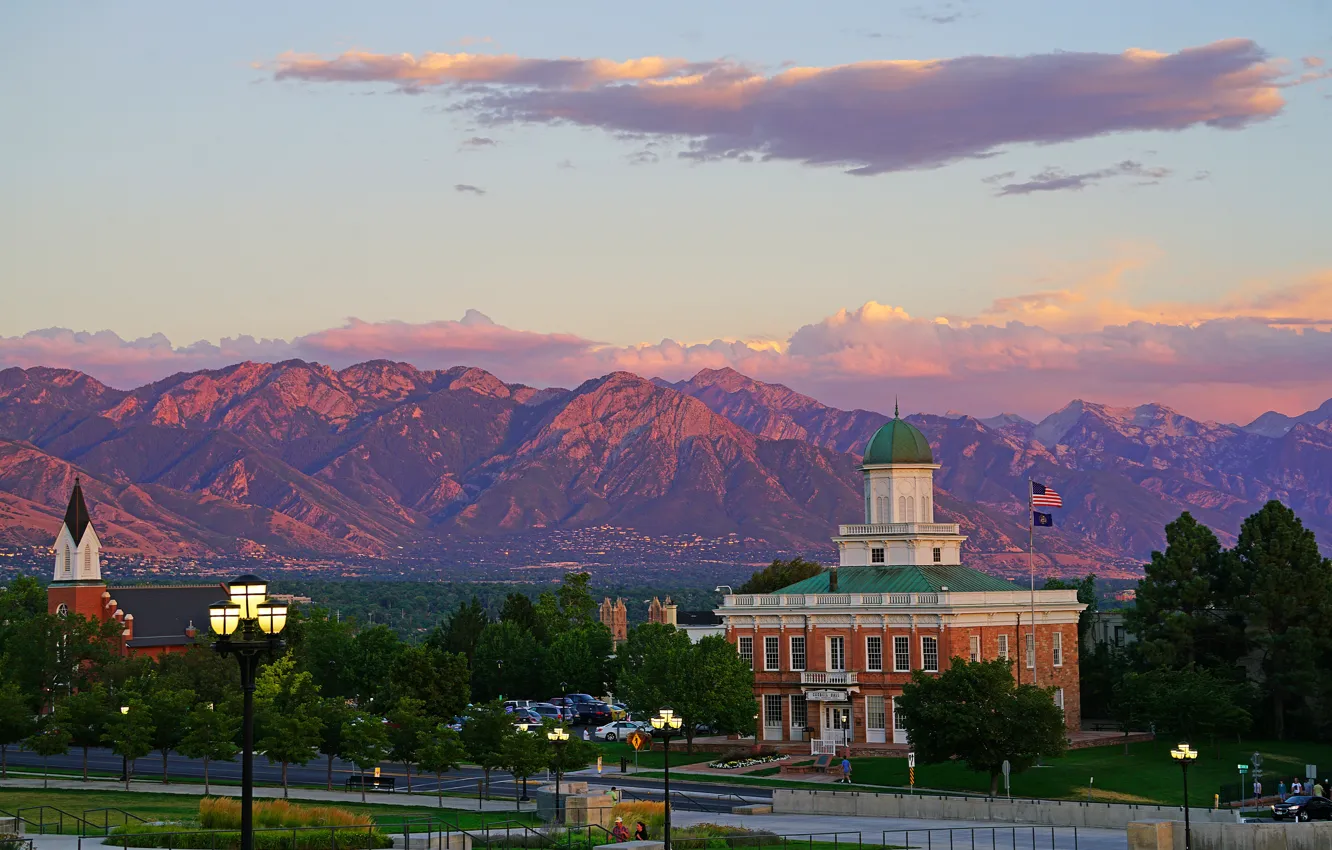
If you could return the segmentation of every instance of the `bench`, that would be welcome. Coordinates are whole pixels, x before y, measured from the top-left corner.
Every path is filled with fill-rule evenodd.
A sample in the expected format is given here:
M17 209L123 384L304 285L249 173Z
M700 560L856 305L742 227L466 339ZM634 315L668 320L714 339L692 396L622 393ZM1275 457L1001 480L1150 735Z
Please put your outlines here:
M781 766L779 773L795 774L812 773L841 773L840 761L835 764L833 762L834 756L827 754L821 754L811 762L804 762L797 764Z
M392 792L396 790L396 777L386 776L381 777L365 776L364 781L365 790ZM360 790L362 786L362 776L358 774L349 775L346 781L346 791Z

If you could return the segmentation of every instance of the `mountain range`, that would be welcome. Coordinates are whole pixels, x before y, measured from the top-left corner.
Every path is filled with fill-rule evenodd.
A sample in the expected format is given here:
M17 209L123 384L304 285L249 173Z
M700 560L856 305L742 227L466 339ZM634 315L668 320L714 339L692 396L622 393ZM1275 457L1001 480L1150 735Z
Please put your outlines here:
M886 414L835 409L781 385L759 382L730 369L706 370L675 384L617 371L570 389L511 385L480 369L419 370L405 363L371 361L338 371L312 362L286 361L180 374L128 391L111 388L82 372L42 367L0 370L0 546L49 545L76 475L82 478L103 541L110 549L171 558L227 554L340 557L408 552L448 559L451 536L502 539L556 529L631 528L643 534L730 538L747 550L833 557L828 539L838 522L856 522L864 514L857 456ZM1025 491L1030 477L1056 488L1065 498L1054 529L1038 531L1043 570L1129 574L1163 539L1163 526L1187 509L1231 542L1243 518L1273 497L1290 504L1325 545L1332 542L1332 402L1299 417L1268 413L1246 426L1196 421L1157 404L1123 409L1076 400L1037 423L1011 414L981 419L954 412L907 417L929 437L937 461L938 518L963 524L969 557L1002 572L1026 567Z

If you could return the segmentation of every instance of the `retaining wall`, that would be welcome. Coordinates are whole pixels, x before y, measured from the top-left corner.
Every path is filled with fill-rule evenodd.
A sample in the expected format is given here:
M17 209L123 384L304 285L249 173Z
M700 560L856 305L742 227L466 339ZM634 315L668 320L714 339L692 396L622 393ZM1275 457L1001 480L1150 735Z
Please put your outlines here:
M1192 823L1190 839L1192 850L1326 850L1332 846L1332 823L1283 823L1251 824L1233 823ZM1185 850L1185 829L1181 820L1172 823L1132 824L1128 832L1130 850Z
M1069 826L1126 829L1130 822L1183 820L1183 808L1141 805L976 797L950 797L877 793L775 789L773 793L773 811L777 814L810 814L873 817L967 820L1056 826ZM1235 813L1210 809L1190 808L1190 819L1194 824L1215 823L1234 823Z

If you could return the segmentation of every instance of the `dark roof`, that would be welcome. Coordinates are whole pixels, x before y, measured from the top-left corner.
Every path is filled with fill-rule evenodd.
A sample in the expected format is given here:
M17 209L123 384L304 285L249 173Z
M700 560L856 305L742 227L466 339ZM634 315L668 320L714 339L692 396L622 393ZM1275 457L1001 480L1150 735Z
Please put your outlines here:
M1007 581L964 566L922 565L903 566L843 567L835 568L838 575L838 593L927 593L938 592L944 587L957 592L998 591L1023 590L1019 586ZM830 594L829 585L830 569L775 592L781 594Z
M676 626L719 626L723 623L719 616L710 611L677 611L676 618Z
M84 533L90 524L90 518L79 480L76 478L64 518L64 524L69 530L75 544L79 544Z
M189 642L185 635L186 630L192 623L201 636L209 633L208 607L214 602L227 598L226 589L220 584L175 586L161 585L117 586L107 588L120 609L134 616L132 646L173 645L173 641L182 644Z

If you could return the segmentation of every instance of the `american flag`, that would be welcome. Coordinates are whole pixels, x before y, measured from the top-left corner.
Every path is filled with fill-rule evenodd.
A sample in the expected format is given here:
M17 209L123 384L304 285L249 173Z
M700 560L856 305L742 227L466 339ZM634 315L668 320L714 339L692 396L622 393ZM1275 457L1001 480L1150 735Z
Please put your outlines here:
M1032 507L1045 507L1062 508L1062 501L1058 493L1052 489L1041 484L1033 481L1031 485L1030 503Z

